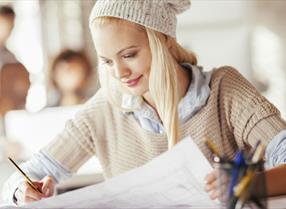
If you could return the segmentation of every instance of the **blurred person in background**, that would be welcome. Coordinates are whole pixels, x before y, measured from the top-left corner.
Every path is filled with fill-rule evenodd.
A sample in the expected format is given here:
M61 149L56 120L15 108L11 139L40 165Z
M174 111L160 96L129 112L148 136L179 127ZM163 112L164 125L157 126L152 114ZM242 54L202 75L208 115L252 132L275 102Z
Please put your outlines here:
M66 49L57 55L52 65L51 72L51 81L55 91L50 94L49 102L50 106L63 106L80 104L86 101L89 97L88 92L88 87L90 79L92 76L92 67L90 62L87 57L83 52Z
M8 50L6 46L7 41L11 34L14 27L15 17L15 13L13 9L9 6L2 6L0 9L0 122L1 120L0 137L4 131L2 118L7 111L17 109L23 109L25 106L27 93L30 86L29 75L28 71L25 68L16 58L13 53Z
M6 48L6 44L9 37L13 29L14 25L15 18L15 14L12 8L8 6L3 6L1 7L0 8L0 68L1 68L6 64L11 63L15 63L18 61L17 60L13 54Z

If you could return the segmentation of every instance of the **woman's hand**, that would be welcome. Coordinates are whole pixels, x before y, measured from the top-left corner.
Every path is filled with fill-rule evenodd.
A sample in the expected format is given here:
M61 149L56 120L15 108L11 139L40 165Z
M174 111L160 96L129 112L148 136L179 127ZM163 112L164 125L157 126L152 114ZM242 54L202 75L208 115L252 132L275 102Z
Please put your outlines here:
M219 197L218 178L218 170L215 169L215 170L210 173L206 175L205 180L206 183L205 188L205 192L206 190L209 194L211 199L213 200L218 198Z
M35 186L41 190L41 193L37 191L34 190L26 181L20 184L18 188L16 190L14 195L17 201L17 205L24 205L32 202L41 200L42 198L46 198L52 196L54 192L55 184L55 182L53 178L49 176L47 176L42 179L43 180L33 182Z

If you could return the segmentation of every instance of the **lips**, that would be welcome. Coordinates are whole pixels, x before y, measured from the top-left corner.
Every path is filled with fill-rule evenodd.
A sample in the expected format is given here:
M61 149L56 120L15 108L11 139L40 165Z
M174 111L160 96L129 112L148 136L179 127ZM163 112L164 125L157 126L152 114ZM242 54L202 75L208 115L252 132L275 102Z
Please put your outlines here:
M136 86L140 79L141 79L142 75L138 77L138 78L130 80L129 79L126 83L128 87L132 87Z

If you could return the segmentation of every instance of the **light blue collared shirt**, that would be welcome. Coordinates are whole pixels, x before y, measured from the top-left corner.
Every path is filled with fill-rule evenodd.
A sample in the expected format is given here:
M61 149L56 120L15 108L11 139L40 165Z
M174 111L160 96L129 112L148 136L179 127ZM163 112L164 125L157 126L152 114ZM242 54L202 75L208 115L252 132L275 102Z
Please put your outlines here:
M209 96L210 92L209 84L211 77L211 72L203 72L202 67L196 66L191 66L190 64L184 63L182 65L185 70L191 71L192 76L192 80L187 92L185 96L180 100L178 108L178 113L179 121L182 123L190 119L197 111L201 109L201 107L205 105ZM140 109L135 111L131 112L137 120L141 126L143 128L149 131L156 133L164 133L164 128L157 114L153 108L149 106L146 102L143 102L140 107ZM128 108L132 109L137 103L137 98L131 95L123 97L122 103L124 108Z
M283 130L273 138L267 146L265 155L266 159L266 167L269 168L282 164L284 164L286 161L286 130Z

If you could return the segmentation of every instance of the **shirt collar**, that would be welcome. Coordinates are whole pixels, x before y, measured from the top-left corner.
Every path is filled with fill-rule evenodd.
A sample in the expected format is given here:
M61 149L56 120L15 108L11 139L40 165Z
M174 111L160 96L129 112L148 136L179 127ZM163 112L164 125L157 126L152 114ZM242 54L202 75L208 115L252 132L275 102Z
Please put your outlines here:
M191 81L187 92L184 97L180 101L178 107L178 115L181 122L185 121L194 115L206 102L209 96L210 92L209 84L211 76L211 72L203 72L203 68L199 66L194 66L188 63L182 63L183 69L186 70L190 70L192 75L192 81ZM156 122L160 122L160 120L154 109L144 101L145 102L141 102L140 108L137 108L136 110L124 112L127 113L131 113L135 114L135 116L139 117L143 117ZM126 108L131 109L138 105L138 101L143 99L140 97L127 94L123 94L122 101L122 108Z

